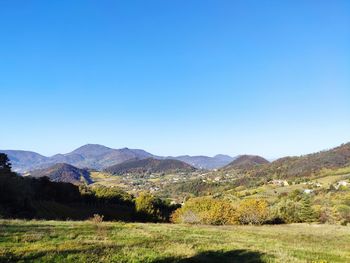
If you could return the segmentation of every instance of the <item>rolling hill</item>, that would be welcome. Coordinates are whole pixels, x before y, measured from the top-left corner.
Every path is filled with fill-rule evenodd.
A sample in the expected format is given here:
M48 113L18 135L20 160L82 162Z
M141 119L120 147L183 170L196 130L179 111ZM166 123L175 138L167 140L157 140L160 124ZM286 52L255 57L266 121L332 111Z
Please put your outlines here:
M275 161L270 164L259 169L255 172L258 176L263 175L271 175L275 177L283 178L296 177L307 177L318 173L323 169L335 169L350 166L350 143L347 143L329 150L319 152L297 157L287 157L281 158Z
M104 171L115 175L132 174L141 174L160 173L183 172L190 172L195 171L195 168L188 164L177 160L166 159L162 160L151 158L136 160L127 161L123 163L112 166L105 169Z
M260 165L267 164L269 163L269 161L260 156L254 155L241 155L230 163L224 169L248 169L253 168Z
M248 174L252 177L265 178L284 178L307 177L318 174L323 169L335 169L350 166L350 143L347 143L329 150L327 150L301 156L289 157L284 157L269 163L266 160L255 157L248 158L247 156L242 156L233 161L232 163L222 169L223 171L237 173L243 176Z
M84 183L89 184L93 182L91 178L90 177L90 173L86 170L77 168L71 165L63 163L59 163L61 164L56 164L48 168L41 169L35 170L30 172L30 176L36 178L45 177L49 177L50 181L57 182L65 182L75 184L79 184Z

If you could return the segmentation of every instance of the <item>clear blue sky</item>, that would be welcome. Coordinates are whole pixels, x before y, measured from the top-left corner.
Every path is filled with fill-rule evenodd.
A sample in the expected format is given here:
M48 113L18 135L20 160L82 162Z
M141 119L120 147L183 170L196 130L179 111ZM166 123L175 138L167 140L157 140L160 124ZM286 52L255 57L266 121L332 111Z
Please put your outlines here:
M168 155L225 153L232 155L247 153L260 154L269 158L287 155L297 155L332 147L350 140L350 1L323 0L259 1L184 0L170 1L96 1L81 0L49 1L5 0L0 2L0 99L2 111L0 131L0 149L19 149L32 150L46 155L68 152L85 143L97 143L117 148L121 147L142 148L156 154Z

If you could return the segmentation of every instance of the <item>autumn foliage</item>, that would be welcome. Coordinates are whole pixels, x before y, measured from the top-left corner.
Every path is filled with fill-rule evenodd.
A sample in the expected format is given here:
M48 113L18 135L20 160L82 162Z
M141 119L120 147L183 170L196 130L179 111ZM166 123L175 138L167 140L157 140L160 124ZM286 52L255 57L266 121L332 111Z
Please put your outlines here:
M180 208L175 211L172 216L172 222L177 223L202 224L223 225L230 224L234 224L236 220L236 212L234 208L229 201L210 198L211 197L197 197L189 200Z
M177 223L200 224L225 225L234 224L263 224L267 219L269 214L269 210L267 202L263 200L249 199L244 200L235 206L230 201L211 198L212 197L197 197L189 200L180 208L175 211L172 216L172 222Z
M265 222L268 217L269 213L268 206L267 202L264 200L250 199L246 199L242 201L238 207L237 210L238 221L242 224L261 224Z

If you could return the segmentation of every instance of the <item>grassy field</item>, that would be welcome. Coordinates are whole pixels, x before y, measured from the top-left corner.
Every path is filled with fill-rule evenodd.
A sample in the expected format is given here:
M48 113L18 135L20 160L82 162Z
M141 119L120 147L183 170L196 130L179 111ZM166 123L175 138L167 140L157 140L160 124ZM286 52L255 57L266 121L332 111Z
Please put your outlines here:
M195 226L164 224L119 223L107 222L96 224L89 222L0 220L0 262L154 262L350 262L350 227L341 226L297 224L293 225L261 226L225 226L221 227L207 226Z

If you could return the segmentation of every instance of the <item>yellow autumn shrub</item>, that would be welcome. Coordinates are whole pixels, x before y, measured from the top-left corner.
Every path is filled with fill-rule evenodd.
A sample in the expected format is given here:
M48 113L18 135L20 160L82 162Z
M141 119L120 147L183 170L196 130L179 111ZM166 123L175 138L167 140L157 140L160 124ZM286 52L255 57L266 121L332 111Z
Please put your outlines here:
M236 212L234 208L230 202L226 200L215 199L210 197L200 197L196 198L193 198L189 200L180 208L176 210L173 214L171 218L172 222L177 223L202 224L223 225L229 224L233 224L237 222Z
M252 199L246 199L242 201L241 202L237 209L237 216L239 223L244 224L261 224L265 222L268 217L269 211L268 207L268 203L264 200Z

